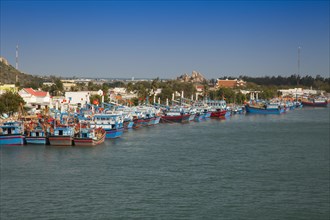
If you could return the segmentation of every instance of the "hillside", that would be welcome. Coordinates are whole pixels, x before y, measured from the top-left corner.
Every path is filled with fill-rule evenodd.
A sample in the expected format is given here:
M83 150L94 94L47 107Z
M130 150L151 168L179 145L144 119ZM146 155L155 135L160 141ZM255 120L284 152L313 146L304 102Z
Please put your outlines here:
M16 74L17 76L19 85L23 87L34 87L40 85L43 81L43 79L39 77L27 74L25 74L17 70L12 66L6 62L4 61L6 60L1 59L0 62L0 84L12 84L16 83Z

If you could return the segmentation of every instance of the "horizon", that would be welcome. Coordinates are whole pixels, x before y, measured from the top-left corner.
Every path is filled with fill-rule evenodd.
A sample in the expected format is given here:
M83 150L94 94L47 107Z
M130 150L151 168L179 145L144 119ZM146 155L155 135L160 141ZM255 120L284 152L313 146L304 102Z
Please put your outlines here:
M126 1L8 1L1 1L1 30L0 35L1 55L15 67L16 46L18 45L18 70L26 74L47 76L87 78L91 75L95 78L163 78L172 79L186 73L190 75L195 70L208 79L224 77L237 77L241 75L251 77L282 76L287 77L291 75L310 76L314 77L318 75L329 79L329 1L242 1Z

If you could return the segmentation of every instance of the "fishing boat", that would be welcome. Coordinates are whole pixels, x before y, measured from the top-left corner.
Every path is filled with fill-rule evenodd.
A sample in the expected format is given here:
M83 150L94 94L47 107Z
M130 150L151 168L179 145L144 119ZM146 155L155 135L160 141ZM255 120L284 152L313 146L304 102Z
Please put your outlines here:
M75 135L74 140L74 145L77 146L95 146L101 144L105 141L106 133L106 131L102 128L89 128L86 126L82 127L81 126L79 133Z
M160 122L163 123L174 123L172 122L179 123L185 123L189 122L190 114L183 111L182 109L178 108L174 108L164 112L160 119Z
M26 134L25 139L27 144L39 144L44 145L48 144L48 138L46 133L42 128L38 126L38 127L33 128L33 129L26 132Z
M209 107L209 110L211 113L210 117L213 118L224 118L230 116L230 111L227 111L227 105L225 100L207 100L207 102L206 102Z
M302 100L302 102L301 102L303 106L320 107L327 107L328 102L326 98L320 97L316 97L318 98L310 98Z
M72 146L73 144L74 131L74 127L73 127L66 125L60 125L55 127L49 136L49 141L50 145L61 146Z
M123 133L124 129L123 124L124 120L122 115L120 114L106 114L103 113L99 114L95 114L93 117L91 123L90 121L91 127L94 127L99 128L99 127L103 128L106 132L106 139L111 139L120 137Z
M24 131L24 128L21 122L14 121L12 122L6 122L1 125L0 126L0 146L5 145L23 145L25 136L22 134L24 134L23 129Z
M227 110L225 109L217 108L213 108L215 109L211 109L211 113L210 117L213 118L222 118L226 116L227 112Z
M245 105L245 109L247 113L260 114L280 114L285 112L285 107L284 109L281 105L273 103L271 104L272 103L266 104L268 103L262 103L264 104L258 103L260 104L247 104Z

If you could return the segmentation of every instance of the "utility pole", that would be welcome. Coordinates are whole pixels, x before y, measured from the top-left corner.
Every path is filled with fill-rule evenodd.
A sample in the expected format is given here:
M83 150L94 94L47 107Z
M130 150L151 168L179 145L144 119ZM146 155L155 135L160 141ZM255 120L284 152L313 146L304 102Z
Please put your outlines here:
M17 43L16 48L16 66L15 66L18 71L18 51L19 47Z
M299 45L298 50L298 75L300 75L300 52L301 48Z

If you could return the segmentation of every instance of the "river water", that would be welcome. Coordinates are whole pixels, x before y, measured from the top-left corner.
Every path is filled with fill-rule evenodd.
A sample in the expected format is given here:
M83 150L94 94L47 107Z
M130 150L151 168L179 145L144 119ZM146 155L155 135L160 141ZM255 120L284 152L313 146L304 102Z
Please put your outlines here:
M155 126L126 132L120 139L108 140L98 147L86 147L22 146L0 147L1 165L1 181L0 214L1 220L14 219L161 219L306 219L329 219L330 192L329 125L330 108L303 108L280 115L236 115L226 120L211 119L203 122L192 122L188 124L160 124Z

